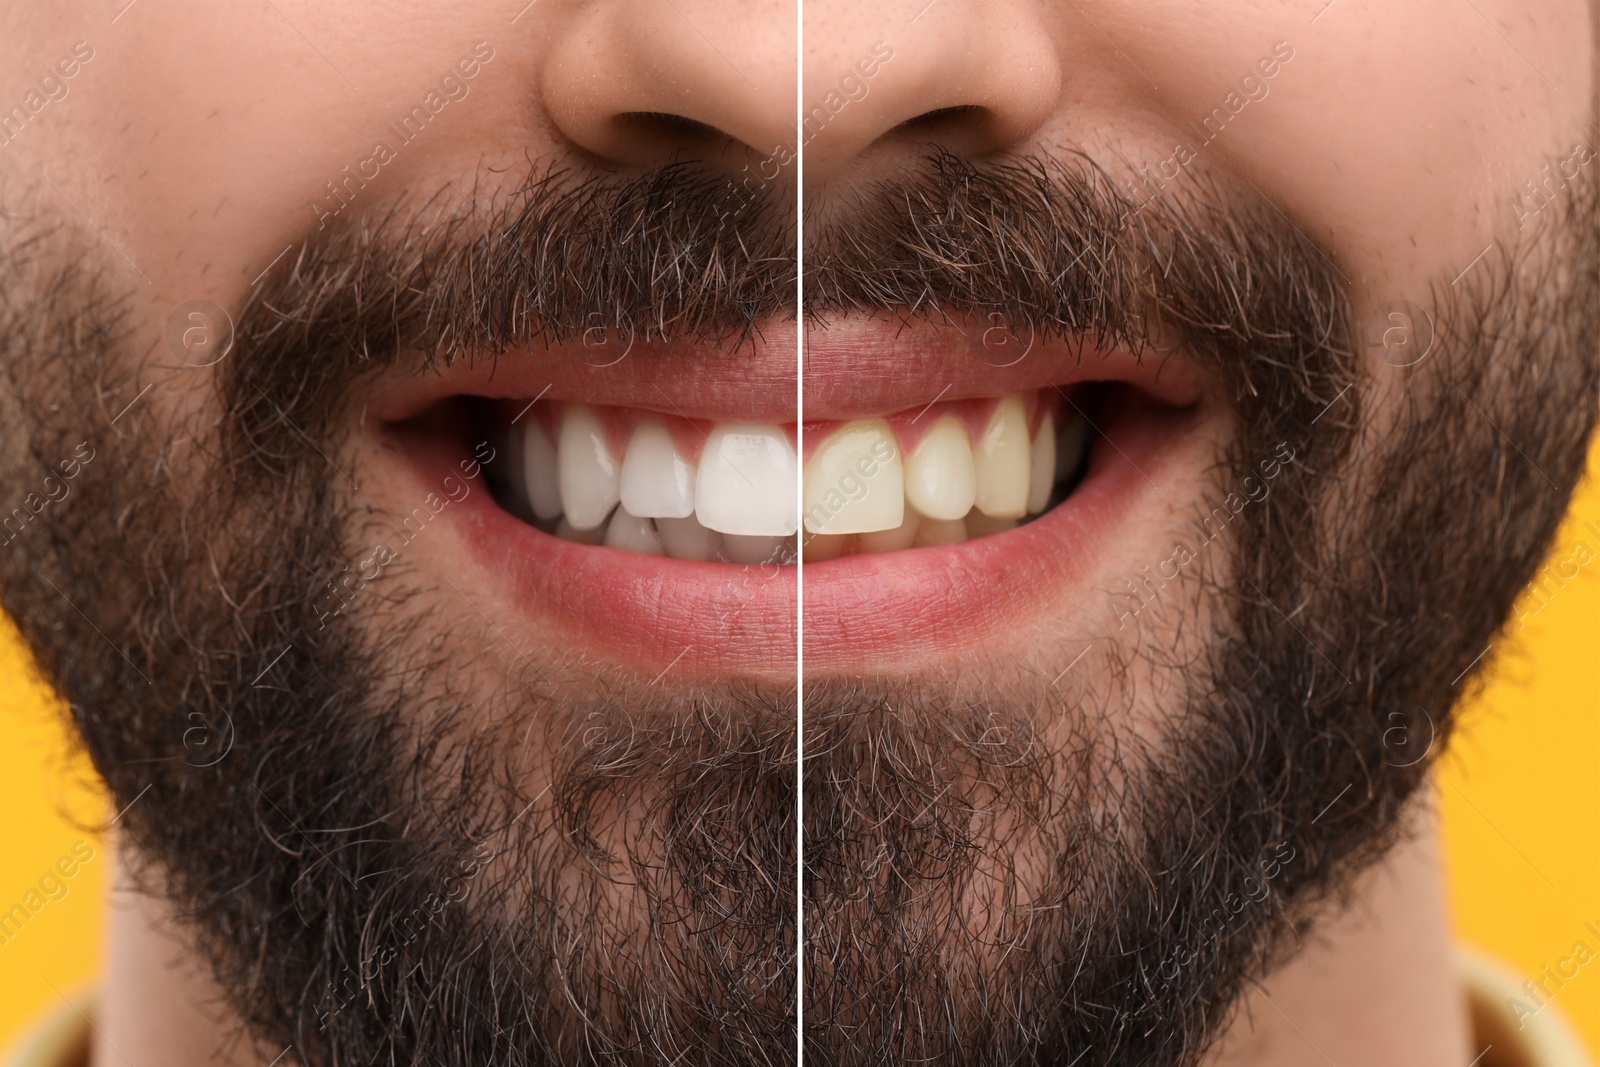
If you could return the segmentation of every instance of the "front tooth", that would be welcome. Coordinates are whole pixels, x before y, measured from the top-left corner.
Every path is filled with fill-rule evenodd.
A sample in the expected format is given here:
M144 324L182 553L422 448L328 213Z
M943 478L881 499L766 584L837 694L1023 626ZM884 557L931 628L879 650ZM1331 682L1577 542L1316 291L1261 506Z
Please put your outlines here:
M663 544L650 518L633 515L623 506L619 506L607 526L603 543L608 547L657 556L664 554Z
M638 425L630 438L622 465L620 481L620 498L622 506L634 516L681 518L694 514L695 500L696 465L685 460L677 449L668 430L659 423L645 422Z
M905 491L903 468L893 433L882 420L850 422L833 433L819 446L805 466L803 502L806 529L815 534L838 535L897 529L904 519Z
M699 462L695 493L695 515L704 526L722 533L749 536L787 536L797 531L796 456L785 434L778 427L762 424L728 424L714 427Z
M1030 484L1027 501L1027 512L1032 515L1043 512L1049 501L1055 481L1057 446L1053 416L1046 410L1032 442L1030 464Z
M961 519L947 520L924 518L921 522L913 541L913 547L930 547L963 541L967 539L967 530L965 521Z
M576 530L592 530L603 522L620 499L620 467L606 440L603 426L593 412L584 405L571 405L563 414L557 451L561 506L567 520Z
M905 469L906 497L911 506L926 517L945 520L961 519L973 506L976 488L974 459L967 433L958 420L946 415L935 423L907 460Z
M706 562L716 558L719 539L718 535L701 524L693 515L682 518L661 518L656 520L655 526L666 554L674 559Z
M787 539L780 536L747 536L726 534L721 537L725 553L731 562L744 565L758 565L771 560L779 551Z
M1019 518L1026 515L1030 484L1029 469L1031 444L1027 429L1026 411L1020 396L1008 396L1001 401L974 452L976 481L975 506L989 516L997 518Z
M860 534L857 539L859 550L863 552L875 552L898 551L911 547L923 519L914 508L907 507L901 525L892 530L880 531Z
M544 428L536 423L531 423L524 428L521 454L519 458L521 476L529 503L537 519L553 519L562 515L561 479L556 448L550 442Z

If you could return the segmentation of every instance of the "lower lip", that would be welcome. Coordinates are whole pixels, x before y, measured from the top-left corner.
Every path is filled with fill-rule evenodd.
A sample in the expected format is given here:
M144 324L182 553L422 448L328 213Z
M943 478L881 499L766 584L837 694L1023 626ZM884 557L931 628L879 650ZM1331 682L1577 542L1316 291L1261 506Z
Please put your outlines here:
M948 663L950 653L1016 631L1031 619L1087 594L1106 547L1120 537L1139 496L1154 490L1146 476L1157 475L1172 442L1194 418L1194 410L1142 406L1103 426L1116 447L1106 447L1108 438L1098 434L1086 476L1065 501L1042 516L1011 531L951 545L878 554L859 554L805 567L804 648L806 677L892 672L907 673Z
M507 640L524 652L541 641L556 654L578 652L664 684L743 677L767 683L793 685L796 673L798 586L796 568L684 561L569 541L547 534L509 514L495 501L481 472L473 490L461 495L447 510L468 554L482 571L482 589L504 590L513 607L532 623L533 636L520 640L510 631ZM414 495L461 481L470 450L447 415L422 429L382 422L378 447L407 466Z
M542 533L505 512L484 493L463 513L473 554L493 582L507 582L513 599L526 615L543 622L562 643L579 640L604 658L619 659L661 682L743 676L790 685L794 681L798 587L796 567L748 566L683 561L571 542Z

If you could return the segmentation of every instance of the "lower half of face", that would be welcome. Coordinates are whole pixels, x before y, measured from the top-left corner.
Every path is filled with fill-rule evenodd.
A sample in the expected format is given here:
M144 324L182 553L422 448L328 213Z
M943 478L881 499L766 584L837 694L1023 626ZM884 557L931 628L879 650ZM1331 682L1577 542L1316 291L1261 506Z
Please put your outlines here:
M307 1062L791 1062L801 996L808 1056L821 1063L1190 1063L1288 926L1381 849L1449 726L1450 683L1479 655L1538 559L1579 470L1598 388L1590 325L1595 237L1579 209L1526 272L1427 309L1435 347L1405 368L1366 355L1368 310L1344 304L1315 253L1278 221L1195 236L1183 204L1142 208L1134 243L1128 205L1090 172L974 170L935 160L914 179L932 197L987 183L988 204L916 262L889 256L913 221L885 207L816 242L801 422L793 418L792 346L705 340L613 353L582 333L410 373L427 340L280 288L241 318L236 351L214 371L222 407L173 420L157 402L107 420L98 397L136 399L145 371L131 343L91 352L79 339L118 335L111 294L79 274L41 280L6 323L10 485L50 479L6 528L5 596L120 801L130 842L156 868L255 1037L300 1048ZM1014 206L1046 196L1084 226L1028 249L1051 268L1021 280L1000 270L1018 248ZM467 334L497 293L562 279L488 275L454 304ZM320 250L332 278L361 250L396 268L418 258L380 243ZM354 321L365 351L400 351L392 366L347 364ZM480 264L491 248L468 236L442 253ZM806 668L799 730L794 652L802 625ZM406 279L423 294L471 271ZM624 276L636 249L598 250ZM1071 260L1095 236L1106 251L1093 265ZM996 267L986 284L953 266L974 261ZM1278 288L1244 284L1263 265Z

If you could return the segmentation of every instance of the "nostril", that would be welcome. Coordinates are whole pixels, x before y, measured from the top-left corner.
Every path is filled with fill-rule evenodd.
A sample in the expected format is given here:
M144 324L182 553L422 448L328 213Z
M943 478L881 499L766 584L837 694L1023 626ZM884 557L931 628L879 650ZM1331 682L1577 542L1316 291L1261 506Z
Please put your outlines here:
M727 139L727 135L713 126L681 115L661 112L640 111L620 113L613 120L633 133L671 137L681 139Z
M978 104L962 104L930 109L902 122L888 131L882 138L882 143L892 143L920 149L933 145L961 155L979 156L995 150L1007 143L1008 138L997 128L1001 118L994 109Z
M985 109L977 105L956 105L934 109L908 119L899 125L898 131L924 136L934 134L955 126L979 124L983 122Z
M628 146L627 160L635 163L696 160L710 162L723 158L729 150L744 147L739 139L711 124L673 113L645 111L618 112L610 121L614 143Z

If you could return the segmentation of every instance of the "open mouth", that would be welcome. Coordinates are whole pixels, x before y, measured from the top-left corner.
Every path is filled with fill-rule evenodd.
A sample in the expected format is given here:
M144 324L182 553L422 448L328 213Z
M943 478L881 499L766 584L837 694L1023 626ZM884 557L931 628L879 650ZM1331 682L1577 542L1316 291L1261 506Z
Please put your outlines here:
M490 589L505 591L524 614L568 634L586 633L607 651L725 672L760 662L775 674L791 668L799 602L795 563L806 563L807 663L874 654L928 631L932 646L963 638L957 615L989 616L1020 608L1082 576L1139 495L1148 491L1167 445L1188 425L1203 392L1192 368L1165 369L1127 354L1086 358L1058 353L1001 369L926 337L886 343L918 348L915 358L874 359L873 345L856 343L846 362L813 347L808 374L804 431L792 420L795 392L777 371L783 350L768 352L769 372L742 383L728 362L677 379L658 362L601 369L561 360L503 356L495 365L397 384L370 403L390 452L400 452L423 486L479 456L487 490L464 501L458 530Z
M687 561L790 565L796 558L794 484L796 465L794 424L707 422L635 408L540 401L522 403L496 436L504 441L509 461L494 481L498 501L510 512L544 532L574 542ZM503 417L519 403L501 401L492 409Z
M496 442L504 461L486 467L494 499L505 511L540 531L571 542L687 561L789 566L801 556L812 564L848 555L944 545L997 534L1027 523L1064 501L1084 470L1091 442L1091 412L1102 412L1112 391L1096 384L938 403L880 418L807 423L800 535L795 513L796 425L702 421L645 409L535 399L454 397L412 422L411 430L452 435L463 451L472 438Z

